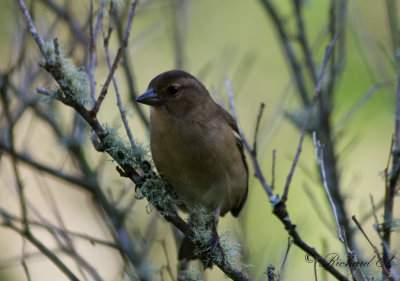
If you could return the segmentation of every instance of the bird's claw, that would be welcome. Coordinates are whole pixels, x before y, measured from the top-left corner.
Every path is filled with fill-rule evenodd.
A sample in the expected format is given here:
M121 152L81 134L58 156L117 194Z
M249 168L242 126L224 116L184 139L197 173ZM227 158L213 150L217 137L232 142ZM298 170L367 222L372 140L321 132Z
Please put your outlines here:
M204 267L204 269L211 267L212 263L212 258L216 252L217 248L221 254L223 260L225 260L225 253L220 242L220 240L219 236L217 232L213 232L211 239L208 242L205 246L205 250L206 248L208 252L207 255L207 257L203 263Z

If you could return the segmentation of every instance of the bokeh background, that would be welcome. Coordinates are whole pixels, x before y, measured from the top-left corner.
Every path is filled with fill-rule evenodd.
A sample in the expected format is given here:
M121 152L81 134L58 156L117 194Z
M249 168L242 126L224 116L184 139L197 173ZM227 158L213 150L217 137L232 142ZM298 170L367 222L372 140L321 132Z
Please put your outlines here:
M300 112L300 101L291 70L274 26L260 1L252 0L179 0L142 0L137 8L127 52L134 73L135 85L138 93L145 91L150 80L161 72L178 67L183 68L199 78L210 91L213 87L227 105L228 99L224 79L228 79L233 87L240 125L246 137L252 141L259 104L265 102L265 111L261 124L258 143L258 157L266 178L271 181L272 151L276 149L275 192L281 194L299 141L300 130L286 115ZM370 194L377 204L384 196L383 172L387 164L394 127L395 94L397 73L392 53L387 11L384 1L352 0L347 3L345 43L345 59L333 99L332 121L336 139L341 191L345 196L347 213L362 218L371 212ZM248 201L239 218L235 220L229 215L220 220L219 233L229 230L234 238L242 244L246 263L253 265L247 269L253 280L268 280L264 273L270 263L280 268L287 245L288 234L272 212L268 197L251 170ZM89 195L78 188L21 164L21 172L32 220L42 218L59 225L61 221L66 229L110 241L111 237L104 222L93 204ZM292 220L304 240L323 254L338 253L345 259L342 245L338 240L332 213L320 181L312 139L307 135L289 193L288 209ZM22 42L26 28L16 1L0 0L0 70L3 74L17 60L21 47L26 50L24 62L13 75L12 82L19 86L27 83L28 72L38 72L34 82L24 90L33 97L37 86L52 87L52 79L38 65L40 54L31 37ZM170 280L165 268L168 261L176 278L176 247L170 225L159 218L156 212L147 213L146 200L129 200L125 198L124 207L130 204L129 228L139 245L151 236L151 241L146 270L153 271L155 280ZM30 110L26 110L15 128L16 150L28 153L42 163L72 174L78 173L73 161L64 150L65 144ZM68 280L61 272L29 243L24 243L19 235L4 226L0 228L0 280L28 280L21 265L21 255L25 250L32 280ZM34 0L34 21L40 34L49 40L57 38L66 51L74 45L71 56L74 64L83 66L87 61L84 49L88 47L75 43L77 35L70 32L65 22L58 19L43 1ZM316 65L321 66L326 46L331 39L327 29L331 0L304 0L303 5L304 20ZM117 251L74 237L75 247L92 265L105 280L121 280L121 274L124 270L122 261ZM101 182L108 194L118 194L122 188L135 189L126 179L120 178L112 161L94 150L89 140L90 132L85 130L83 147L90 166L100 169ZM19 216L19 205L10 157L4 153L0 159L0 207ZM284 280L314 279L313 266L305 261L305 253L294 245L290 250L283 274ZM133 106L122 70L118 68L116 75L124 103L129 112L128 119L136 140L148 145L148 132ZM122 129L113 89L111 88L100 113L100 121ZM90 7L90 1L53 1L61 6L66 5L76 21L84 27L83 32L88 32L87 17ZM284 17L289 32L295 37L296 23L294 18L292 1L272 1ZM96 70L96 91L98 95L108 73L104 58L103 42L98 39L98 66ZM35 229L35 233L76 272L77 264L59 250L52 236L42 229ZM58 122L68 131L72 129L74 120L72 109L55 104ZM375 255L361 234L356 234L356 238L363 260L369 260ZM380 249L380 240L373 226L373 216L363 222L364 229ZM206 272L205 280L224 280L224 274L217 268ZM400 246L399 232L393 232L392 248L396 254ZM118 45L115 32L110 43L112 57L116 52ZM367 268L372 276L380 277L380 269L373 264ZM334 280L332 276L318 268L320 280ZM0 132L5 132L4 112L0 111ZM123 3L116 8L122 13L128 10L129 3ZM397 196L395 203L395 217L400 218ZM378 219L382 220L383 212L382 208L377 210ZM94 5L97 10L100 1L95 0ZM295 45L295 51L300 54L300 47ZM11 105L16 103L10 93ZM347 269L338 268L347 274Z

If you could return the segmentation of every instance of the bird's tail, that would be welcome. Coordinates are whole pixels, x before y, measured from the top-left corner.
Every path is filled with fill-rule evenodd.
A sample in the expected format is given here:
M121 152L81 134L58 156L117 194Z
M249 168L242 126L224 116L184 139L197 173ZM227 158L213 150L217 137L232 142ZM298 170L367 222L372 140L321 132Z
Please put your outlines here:
M183 239L180 247L178 256L179 260L184 260L186 259L187 261L192 260L196 258L195 255L194 250L195 252L195 246L193 242L189 238L185 236Z

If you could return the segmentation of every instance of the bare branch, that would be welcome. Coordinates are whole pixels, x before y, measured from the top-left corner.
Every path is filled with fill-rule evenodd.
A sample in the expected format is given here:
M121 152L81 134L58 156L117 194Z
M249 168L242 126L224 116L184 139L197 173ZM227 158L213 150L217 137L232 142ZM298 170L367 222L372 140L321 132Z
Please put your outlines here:
M293 74L295 77L296 84L302 101L305 106L309 106L310 102L308 95L308 91L306 88L305 81L299 60L296 55L294 51L293 47L290 41L281 16L277 12L276 8L271 0L261 0L261 2L264 6L266 10L269 14L275 26L279 36L287 57L291 66Z
M98 10L97 16L97 20L95 28L93 30L93 0L91 0L90 3L90 35L89 58L89 70L88 72L90 88L90 94L92 105L93 106L96 98L95 95L95 80L94 75L96 64L96 49L97 45L96 43L100 25L102 25L102 18L104 6L104 0L102 1Z
M39 35L33 23L30 15L28 10L27 9L23 0L18 0L18 2L23 14L27 25L31 34L36 42L37 46L38 46L40 51L45 59L47 60L48 58L46 48L42 39Z
M287 177L287 178L282 197L282 201L287 201L289 188L294 172L296 166L302 149L302 146L308 124L312 113L312 109L316 102L320 94L322 81L324 76L331 52L336 41L339 36L335 36L326 49L324 58L320 75L315 86L314 95L310 104L307 115L303 124L303 125L299 142L295 157L292 164L291 169Z
M293 242L292 238L290 236L288 239L288 243L287 247L282 264L277 275L277 279L280 280L281 280L281 275L283 271L284 267L285 266L289 251L290 251L291 246Z
M34 236L29 232L26 232L20 229L11 222L8 218L3 216L3 218L4 222L2 224L7 227L8 227L16 232L23 237L24 237L37 248L41 252L51 260L69 279L73 281L81 281L77 277L56 255Z
M132 25L133 19L135 14L135 10L137 5L137 0L135 0L131 5L128 19L124 35L123 40L118 50L110 71L107 77L100 94L93 107L90 113L96 115L99 110L102 103L107 93L108 87L117 68L120 60L124 51L128 44L128 41L130 32Z
M257 140L259 128L262 116L265 106L265 104L261 102L259 112L257 116L257 118L254 135L253 140L253 153L255 157L257 154Z
M235 105L233 90L230 83L228 79L225 78L225 84L227 89L229 100L229 102L233 118L234 118L237 124L239 132L241 136L243 144L246 149L249 153L251 157L253 165L255 171L255 175L260 181L264 189L267 193L269 197L271 202L277 201L276 200L276 198L273 194L271 186L269 185L262 172L256 156L255 155L243 133L238 123L238 118Z
M357 226L369 243L373 249L382 267L383 272L387 278L391 281L394 281L394 279L390 274L377 248L371 241L356 218L354 214L352 217L352 218L354 222L355 222Z
M315 149L316 156L319 167L320 166L324 188L329 200L329 202L331 206L335 221L338 233L338 236L341 242L344 244L344 239L341 227L339 223L336 207L331 196L326 178L325 168L323 158L323 152L321 143L316 139L316 135L314 131L313 137Z
M118 108L129 140L131 145L133 149L136 147L132 132L131 131L128 121L126 117L126 113L124 107L122 103L121 96L119 91L117 82L114 76L114 74L112 77L113 81L113 85L116 93L117 103ZM104 46L107 63L110 70L111 71L112 71L112 67L110 57L108 45L108 44L112 29L110 25L108 32L108 35L106 35L104 29L104 24L102 27L102 33L104 41L103 47ZM111 1L110 6L110 14L112 14L113 4Z

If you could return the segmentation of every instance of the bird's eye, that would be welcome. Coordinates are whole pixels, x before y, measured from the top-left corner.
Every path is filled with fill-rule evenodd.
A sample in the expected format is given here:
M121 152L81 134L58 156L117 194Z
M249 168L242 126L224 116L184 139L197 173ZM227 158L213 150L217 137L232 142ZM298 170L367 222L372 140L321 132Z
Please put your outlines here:
M171 85L173 86L168 87L168 94L173 95L178 93L180 89L180 87L176 85Z

